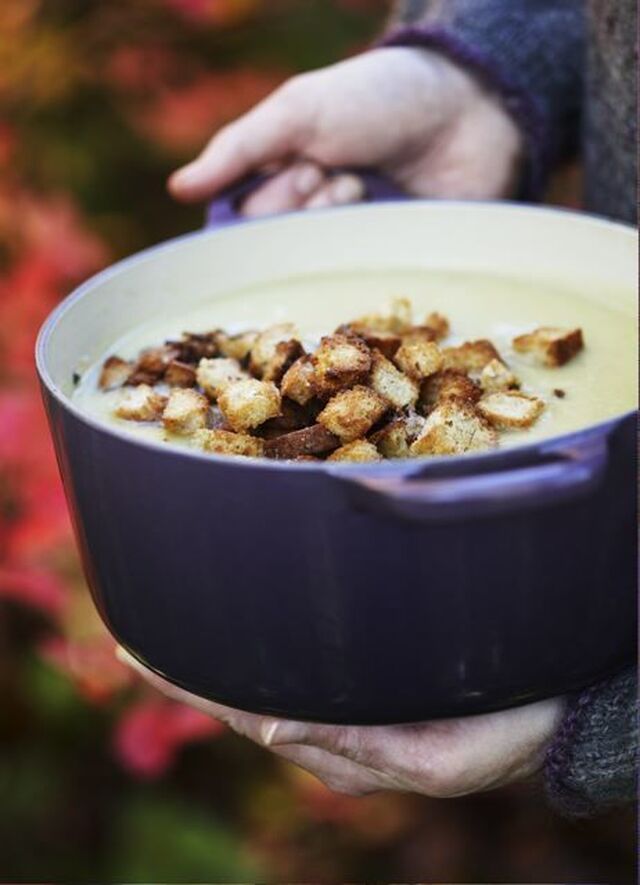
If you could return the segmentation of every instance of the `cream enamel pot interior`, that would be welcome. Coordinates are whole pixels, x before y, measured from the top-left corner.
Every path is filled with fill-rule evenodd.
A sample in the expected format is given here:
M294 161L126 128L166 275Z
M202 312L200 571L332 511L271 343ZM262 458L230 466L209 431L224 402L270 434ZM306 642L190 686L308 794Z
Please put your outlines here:
M578 688L614 670L633 657L635 629L635 418L629 410L565 436L471 457L365 465L291 464L217 457L134 438L86 415L71 400L74 378L133 327L150 318L197 306L236 289L302 275L415 268L508 275L570 288L634 316L637 240L634 230L586 216L514 205L415 202L294 215L183 237L134 256L91 279L57 308L42 328L37 347L37 363L60 466L91 591L105 622L120 642L153 669L190 691L250 710L330 722L402 722L495 709Z

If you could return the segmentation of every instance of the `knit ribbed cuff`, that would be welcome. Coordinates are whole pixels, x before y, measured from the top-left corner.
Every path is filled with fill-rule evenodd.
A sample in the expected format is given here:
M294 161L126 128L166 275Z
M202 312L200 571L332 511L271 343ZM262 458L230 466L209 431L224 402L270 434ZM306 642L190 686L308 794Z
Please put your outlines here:
M416 26L397 29L378 42L375 47L422 47L440 52L452 61L472 72L485 87L499 95L506 110L513 118L524 136L526 147L526 164L518 194L520 200L533 202L542 199L553 161L549 124L542 105L533 94L517 86L510 78L507 72L487 54L462 39L454 32L445 28Z

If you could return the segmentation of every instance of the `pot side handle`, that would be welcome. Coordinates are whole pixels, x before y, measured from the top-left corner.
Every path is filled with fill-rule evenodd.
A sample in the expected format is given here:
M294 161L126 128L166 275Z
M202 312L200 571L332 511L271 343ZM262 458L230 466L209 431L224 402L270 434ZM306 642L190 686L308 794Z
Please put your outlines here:
M267 180L270 176L266 174L256 174L246 178L222 192L219 198L210 203L207 212L205 227L209 228L229 226L237 224L247 220L239 211L240 204L250 193ZM334 172L343 171L348 171L358 175L363 180L365 187L365 202L371 202L396 201L410 199L409 195L400 189L388 179L373 171L366 169L355 169L353 170L334 170Z
M478 517L504 516L571 501L585 496L597 489L604 479L609 459L607 435L601 435L586 441L578 442L562 450L547 448L544 452L545 462L529 466L465 476L414 479L410 478L373 477L333 474L334 478L343 485L352 504L358 510L420 522L449 522Z

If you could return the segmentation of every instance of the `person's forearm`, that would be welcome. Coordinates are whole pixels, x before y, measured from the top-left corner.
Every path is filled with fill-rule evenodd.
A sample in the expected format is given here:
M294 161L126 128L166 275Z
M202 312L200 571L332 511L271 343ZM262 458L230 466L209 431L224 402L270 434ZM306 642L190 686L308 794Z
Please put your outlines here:
M548 172L559 159L575 150L580 127L580 113L583 95L585 43L585 12L583 0L399 0L381 42L388 45L422 45L438 49L465 67L472 70L492 89L500 93L507 109L516 119L526 137L529 154L529 165L524 197L540 197Z

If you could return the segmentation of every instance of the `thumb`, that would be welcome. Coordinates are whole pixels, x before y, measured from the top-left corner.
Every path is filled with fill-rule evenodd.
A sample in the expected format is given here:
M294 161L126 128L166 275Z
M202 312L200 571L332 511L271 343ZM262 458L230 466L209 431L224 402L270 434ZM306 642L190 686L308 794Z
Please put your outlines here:
M238 180L270 163L281 162L301 152L304 146L304 134L310 130L308 123L310 111L308 103L296 101L291 90L282 87L247 114L218 133L195 160L173 174L169 180L169 191L179 200L193 202L207 199Z

